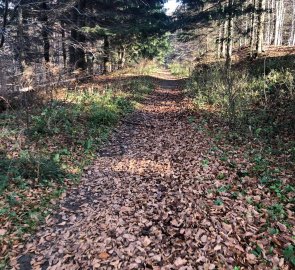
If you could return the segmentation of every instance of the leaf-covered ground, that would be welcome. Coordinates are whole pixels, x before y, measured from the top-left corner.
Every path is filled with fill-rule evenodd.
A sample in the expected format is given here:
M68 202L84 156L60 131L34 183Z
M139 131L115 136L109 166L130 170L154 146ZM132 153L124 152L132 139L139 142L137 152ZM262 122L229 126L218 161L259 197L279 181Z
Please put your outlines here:
M253 166L245 156L247 146L234 147L218 145L201 124L203 120L191 107L189 100L185 98L179 88L182 82L167 77L158 80L158 88L143 102L143 106L123 121L113 134L111 139L100 152L94 164L87 168L79 186L69 189L58 211L46 218L46 223L30 241L23 245L15 246L10 258L13 269L181 269L291 269L294 258L294 215L292 203L283 203L251 173ZM285 185L289 185L293 174L286 169L283 180ZM284 195L288 198L294 196L292 189Z

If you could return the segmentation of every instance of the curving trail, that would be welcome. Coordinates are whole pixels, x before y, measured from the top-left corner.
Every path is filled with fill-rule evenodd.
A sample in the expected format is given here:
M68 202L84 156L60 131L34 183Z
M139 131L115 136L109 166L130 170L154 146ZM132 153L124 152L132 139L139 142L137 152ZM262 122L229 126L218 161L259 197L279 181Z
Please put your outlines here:
M239 200L232 200L229 195L223 193L223 205L215 205L210 190L221 185L216 176L221 169L217 161L212 161L210 171L205 161L211 146L211 139L201 131L195 130L189 122L189 105L178 88L180 82L164 74L165 79L157 79L158 87L144 102L142 107L123 121L113 134L108 144L101 150L95 163L87 169L79 186L69 191L61 203L60 211L48 219L35 238L20 250L15 250L10 260L15 269L55 269L60 270L87 269L232 269L236 265L245 265L247 269L268 269L256 262L247 249L247 240L251 235L258 234L255 227L245 221L245 215L247 211Z

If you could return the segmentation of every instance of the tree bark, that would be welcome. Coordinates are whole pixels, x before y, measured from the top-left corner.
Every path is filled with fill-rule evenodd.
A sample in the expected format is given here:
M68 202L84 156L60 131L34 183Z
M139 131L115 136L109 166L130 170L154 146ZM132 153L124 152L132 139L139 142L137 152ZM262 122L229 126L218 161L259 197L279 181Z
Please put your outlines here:
M125 65L125 58L126 50L124 46L120 46L118 56L119 59L118 63L118 67L119 69L123 69Z
M41 15L40 20L42 23L42 28L41 33L43 41L43 54L45 62L48 63L50 60L50 46L48 29L49 27L48 22L48 18L47 14L48 10L48 7L45 1L40 6L41 11Z
M228 9L227 26L227 31L226 48L226 61L229 62L227 61L231 62L232 49L233 39L233 9L233 0L228 0Z
M282 36L284 21L284 1L282 0L277 0L276 3L275 8L276 12L275 23L275 30L274 45L277 46L281 45L282 43Z
M258 7L258 12L257 27L257 31L256 46L256 50L257 54L261 54L263 50L263 44L264 38L263 40L264 27L265 9L265 0L259 0Z
M107 74L111 71L110 68L111 70L110 55L110 43L109 38L106 34L104 37L104 48L103 65L103 74Z
M61 29L62 45L62 52L63 64L65 68L67 65L67 54L66 49L65 38L66 40L65 31L64 23L65 22L61 21Z
M23 10L21 6L19 6L18 11L18 19L17 24L18 22L17 31L17 58L21 72L24 70L25 61L24 48L24 41L23 22Z
M85 35L81 32L81 28L85 26L85 16L84 14L86 6L86 0L80 0L78 4L79 5L76 5L72 12L72 23L74 24L71 30L71 44L69 47L69 59L71 66L75 69L80 69L84 70L87 68L85 56L85 52L83 46L84 41L85 43Z
M5 40L5 33L7 22L8 13L9 1L7 0L5 0L4 10L3 19L2 29L0 33L1 33L0 46L0 48L2 48L4 44Z
M225 19L222 25L222 33L221 48L221 57L224 58L226 57L226 40L227 24L227 20Z
M289 46L294 46L295 44L295 0L293 0L292 4L293 6L292 22L290 35L289 40L288 42Z
M217 43L217 57L220 58L221 58L222 44L222 34L223 26L221 22L219 25L219 31Z
M253 0L252 9L251 23L251 27L250 44L250 53L251 57L253 55L254 47L255 31L256 8L256 2L257 1Z
M78 26L78 33L77 37L78 39L79 45L76 50L77 64L77 68L84 70L87 68L85 56L85 52L83 46L86 39L84 34L82 32L81 28L85 26L85 16L84 14L86 6L86 0L80 0L79 2L78 9L79 7Z

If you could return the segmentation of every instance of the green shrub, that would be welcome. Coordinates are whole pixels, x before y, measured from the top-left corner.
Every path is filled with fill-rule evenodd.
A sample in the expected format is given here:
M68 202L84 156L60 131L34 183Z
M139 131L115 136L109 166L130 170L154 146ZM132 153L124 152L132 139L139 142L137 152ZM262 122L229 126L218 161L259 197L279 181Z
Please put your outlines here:
M292 266L295 266L295 246L291 244L287 246L283 251L284 258L288 261L289 261Z
M189 77L190 73L191 65L188 63L184 63L174 62L170 64L169 63L169 68L172 75L179 77Z
M65 176L65 172L63 171L58 163L51 159L43 156L35 155L31 154L26 151L22 151L19 157L15 158L9 158L5 156L0 156L0 190L6 188L10 181L18 185L27 184L22 181L27 180L31 180L35 182L37 181L40 183L45 183L48 181L59 181Z
M67 104L61 104L55 102L43 110L40 115L33 116L31 125L28 131L28 133L34 137L43 136L47 136L57 134L66 134L71 137L75 137L78 134L84 134L88 132L87 127L98 128L105 127L109 127L115 124L121 115L131 111L132 109L132 103L124 97L116 96L110 91L109 91L102 95L97 93L91 94L86 93L81 95L76 95L72 97L72 102Z
M295 114L294 77L294 66L286 68L280 66L277 61L274 65L272 62L271 68L257 68L258 63L248 66L233 66L228 77L223 64L218 64L205 65L197 67L189 79L186 88L188 94L194 97L195 106L202 107L205 105L214 105L223 118L227 119L227 122L234 122L235 126L248 130L257 137L271 139L281 132L295 128L295 119L289 116ZM252 66L255 66L256 73L253 72Z
M135 80L131 80L128 84L128 88L134 93L137 93L142 95L149 94L153 91L155 86L154 85L150 80L146 79L133 79Z

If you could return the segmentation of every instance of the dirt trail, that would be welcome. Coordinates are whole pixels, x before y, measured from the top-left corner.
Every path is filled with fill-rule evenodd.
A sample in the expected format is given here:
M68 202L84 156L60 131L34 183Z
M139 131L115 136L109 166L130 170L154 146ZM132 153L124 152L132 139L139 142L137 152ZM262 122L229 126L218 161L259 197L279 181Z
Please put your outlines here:
M232 269L236 265L248 265L253 256L247 259L246 232L256 234L255 228L248 227L244 220L245 212L238 200L232 201L225 193L222 205L216 205L209 190L221 184L216 177L219 165L213 163L209 172L205 157L210 149L210 139L203 132L194 130L188 120L187 103L178 87L179 81L162 74L165 79L158 79L159 86L144 103L142 107L123 121L113 134L108 144L100 151L99 156L93 165L87 169L80 185L73 190L69 190L61 205L60 211L48 220L33 240L24 246L22 251L16 250L11 263L18 269L171 269ZM233 233L235 227L241 228Z

